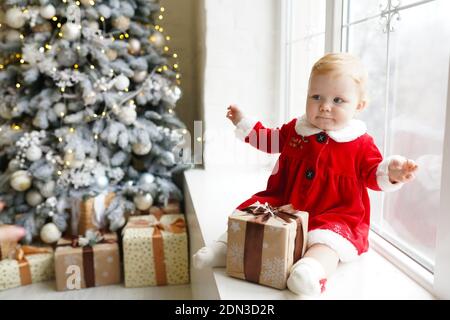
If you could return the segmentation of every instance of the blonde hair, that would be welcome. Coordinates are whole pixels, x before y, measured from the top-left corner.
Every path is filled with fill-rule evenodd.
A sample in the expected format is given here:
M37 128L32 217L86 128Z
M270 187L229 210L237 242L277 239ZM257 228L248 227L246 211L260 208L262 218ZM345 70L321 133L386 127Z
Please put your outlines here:
M364 66L359 58L347 53L329 53L324 56L317 61L313 66L311 70L310 79L314 75L332 74L339 75L347 75L351 77L356 83L360 89L360 100L368 100L366 91L367 81L368 76Z

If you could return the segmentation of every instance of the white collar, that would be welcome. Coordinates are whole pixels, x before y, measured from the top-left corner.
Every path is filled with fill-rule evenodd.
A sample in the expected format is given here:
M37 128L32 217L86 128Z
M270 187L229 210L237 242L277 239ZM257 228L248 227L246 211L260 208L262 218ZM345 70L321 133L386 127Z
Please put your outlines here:
M367 132L367 128L364 122L360 120L353 119L349 122L347 126L341 129L337 130L323 130L314 126L307 120L305 114L297 119L295 126L296 133L302 136L308 136L316 134L320 132L325 131L334 141L339 142L347 142L352 141L363 135Z

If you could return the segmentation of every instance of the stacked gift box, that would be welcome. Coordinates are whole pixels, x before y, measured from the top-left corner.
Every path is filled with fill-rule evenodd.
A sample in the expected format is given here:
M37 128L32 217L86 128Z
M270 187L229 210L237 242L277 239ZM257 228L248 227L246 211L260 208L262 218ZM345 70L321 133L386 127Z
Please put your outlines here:
M0 245L0 290L38 282L56 279L56 289L60 291L87 288L121 283L123 273L126 287L137 287L159 285L184 284L189 283L187 233L184 215L181 213L180 202L170 201L165 207L153 206L146 210L126 213L127 223L120 233L124 239L118 239L117 233L108 231L108 224L104 213L115 197L115 193L104 193L99 195L74 197L72 201L69 227L66 233L51 247L47 246L43 248L4 243ZM122 240L123 253L119 248Z

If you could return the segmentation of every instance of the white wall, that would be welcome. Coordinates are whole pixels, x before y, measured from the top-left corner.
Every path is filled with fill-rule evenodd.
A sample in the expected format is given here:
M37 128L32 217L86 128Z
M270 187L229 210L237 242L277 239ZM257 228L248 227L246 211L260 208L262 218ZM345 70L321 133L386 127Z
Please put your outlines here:
M235 139L231 123L225 117L227 105L237 103L248 115L260 120L268 126L278 125L279 77L279 12L280 0L161 0L161 4L166 8L164 19L161 23L165 30L165 34L171 36L170 47L172 52L178 52L182 77L181 86L184 95L177 105L176 112L186 124L194 140L193 121L203 119L204 140L204 162L210 165L221 164L233 167L237 164L267 164L268 157L253 150Z
M206 37L205 44L206 49L203 91L203 115L206 129L205 156L206 167L216 164L230 165L267 162L267 157L258 155L247 146L236 141L233 132L233 126L225 116L227 106L232 103L238 104L246 114L262 121L268 126L278 125L279 77L279 11L280 1L274 0L204 0Z

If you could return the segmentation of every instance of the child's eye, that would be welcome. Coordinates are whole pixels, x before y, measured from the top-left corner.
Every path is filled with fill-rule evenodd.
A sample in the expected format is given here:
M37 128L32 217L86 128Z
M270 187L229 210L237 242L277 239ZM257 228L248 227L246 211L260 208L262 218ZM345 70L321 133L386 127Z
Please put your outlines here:
M333 102L336 104L340 104L344 102L345 101L341 98L337 97L333 99Z
M316 101L320 100L320 95L314 95L310 97L314 100L318 100Z

